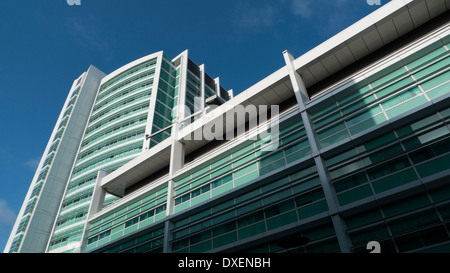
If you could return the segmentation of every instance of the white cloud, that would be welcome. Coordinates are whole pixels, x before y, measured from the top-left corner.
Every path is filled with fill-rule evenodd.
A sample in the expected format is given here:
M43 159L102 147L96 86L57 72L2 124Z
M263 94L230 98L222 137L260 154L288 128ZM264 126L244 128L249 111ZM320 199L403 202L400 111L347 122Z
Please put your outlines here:
M340 13L343 17L342 11L348 7L348 0L291 0L292 12L296 15L298 15L304 18L317 18L318 15L323 14L324 11L328 10L334 13Z
M266 31L280 23L286 24L302 25L309 24L318 31L326 36L342 28L347 26L346 21L346 14L350 14L360 5L354 1L344 0L280 0L276 1L258 0L257 3L252 1L239 1L236 6L233 18L234 25L240 30Z
M269 27L273 25L274 19L274 13L273 8L267 5L256 9L251 10L247 10L249 11L243 15L241 22L246 25L252 27Z
M33 170L34 170L38 167L40 160L40 158L35 158L31 159L25 162L24 165L32 169Z
M348 15L352 14L361 4L354 1L344 0L290 0L291 2L292 14L303 20L299 22L311 24L322 36L327 36L335 34L342 29L348 27L352 22L348 20ZM365 4L365 0L363 0Z
M312 14L312 10L311 3L310 1L298 0L293 0L292 3L292 12L296 15L298 15L304 18L310 18Z
M10 228L13 226L17 216L15 212L9 208L6 201L2 199L0 199L0 227L5 228Z
M250 29L257 30L263 30L271 27L275 24L276 16L277 11L275 6L270 2L266 2L260 5L254 5L253 3L245 2L240 2L236 8L234 15L234 23L237 27Z

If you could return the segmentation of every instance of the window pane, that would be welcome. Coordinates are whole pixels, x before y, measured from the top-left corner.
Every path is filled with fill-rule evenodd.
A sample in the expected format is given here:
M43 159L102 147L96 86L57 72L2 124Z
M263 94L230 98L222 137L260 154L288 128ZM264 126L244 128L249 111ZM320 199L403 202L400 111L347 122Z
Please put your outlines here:
M266 209L265 208L266 217L270 217L281 214L281 213L294 209L295 207L293 200L289 200L273 206Z
M236 225L235 221L231 221L233 222L229 222L214 228L213 231L213 236L215 237L231 231L236 229Z
M338 194L338 198L339 202L341 205L345 205L353 202L373 195L372 190L369 185L364 185L348 191Z
M265 224L264 222L260 222L251 226L249 226L239 230L239 239L241 240L258 234L266 231Z

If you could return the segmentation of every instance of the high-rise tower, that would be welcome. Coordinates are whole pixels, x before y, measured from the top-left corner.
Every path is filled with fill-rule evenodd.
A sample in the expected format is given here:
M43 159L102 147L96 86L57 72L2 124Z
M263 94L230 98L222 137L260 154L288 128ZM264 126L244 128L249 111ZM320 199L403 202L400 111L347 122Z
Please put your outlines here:
M100 80L106 75L92 65L87 71L74 81L39 164L5 249L9 252L44 252L47 246L48 241L71 171L77 155L78 147L82 139L83 133L88 120L90 111L97 92Z
M183 118L189 119L188 113L195 111L202 111L208 99L215 98L224 101L229 99L232 92L220 87L218 78L212 79L204 70L204 65L199 66L189 59L187 49L171 61L161 51L141 58L126 65L107 75L92 68L75 81L43 157L5 251L12 252L78 252L80 248L94 186L99 170L112 172L145 151L156 145L171 135L173 121ZM117 200L114 196L108 194L105 199L105 206ZM34 225L37 232L46 231L39 237L32 233ZM54 172L60 176L52 180ZM45 215L51 213L51 216L42 216L41 209ZM194 101L199 104L194 106Z

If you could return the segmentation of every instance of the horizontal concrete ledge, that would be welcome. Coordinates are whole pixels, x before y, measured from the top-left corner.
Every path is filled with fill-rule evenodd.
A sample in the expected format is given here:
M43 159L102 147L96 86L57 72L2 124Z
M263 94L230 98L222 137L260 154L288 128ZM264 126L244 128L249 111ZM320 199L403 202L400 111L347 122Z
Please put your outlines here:
M103 178L101 186L107 192L116 196L123 197L125 193L125 189L141 181L150 175L169 165L172 140L173 138L169 137L151 149L147 150L137 157Z

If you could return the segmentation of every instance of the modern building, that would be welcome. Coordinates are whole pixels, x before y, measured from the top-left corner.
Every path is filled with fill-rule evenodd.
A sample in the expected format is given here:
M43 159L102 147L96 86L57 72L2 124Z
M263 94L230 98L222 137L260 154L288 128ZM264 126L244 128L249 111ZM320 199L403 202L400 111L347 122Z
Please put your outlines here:
M105 74L92 66L87 71L74 81L41 159L22 206L4 252L44 252L56 218L71 171L77 155L77 150L83 135L84 129L88 120L90 111L97 92L99 82Z
M43 156L6 247L5 252L80 252L82 238L86 232L87 217L97 176L99 170L112 172L134 158L162 142L172 134L173 121L177 118L194 111L203 111L209 101L223 102L232 98L232 90L228 91L221 87L218 78L214 79L205 72L204 65L198 66L188 56L187 50L172 60L165 57L161 51L142 58L128 64L107 75L91 66L89 70L74 82L65 105L62 111ZM105 198L103 206L114 203L118 198L109 194Z
M288 51L282 52L286 65L236 96L222 88L218 79L213 80L204 73L204 66L197 66L187 58L187 51L170 61L160 53L136 61L103 78L100 83L67 184L44 252L128 253L149 252L197 253L202 252L365 252L370 242L378 242L381 252L450 252L450 95L450 0L406 0L390 2L300 57L296 58ZM111 97L120 96L122 82L134 82L134 74L156 57L153 87L145 113L148 122L127 141L102 140L110 136L109 127L120 126L113 119L119 111L132 109L125 103L116 105ZM21 252L29 233L16 227L26 214L22 211L5 251ZM141 89L130 85L130 93ZM14 239L23 234L22 244ZM245 110L243 114L235 109L239 106ZM118 127L117 135L127 131ZM159 94L172 98L160 99Z

